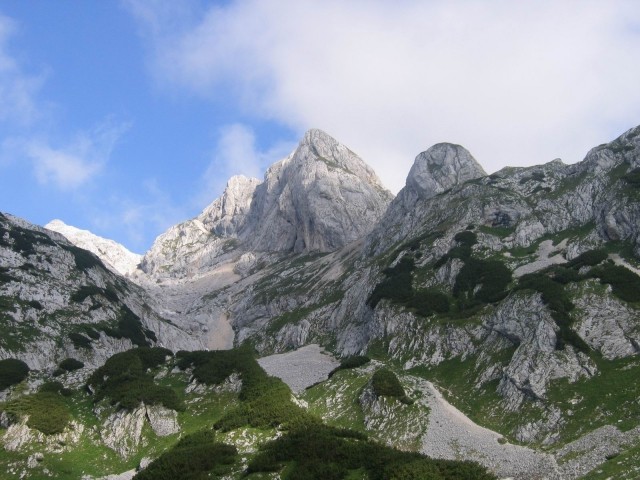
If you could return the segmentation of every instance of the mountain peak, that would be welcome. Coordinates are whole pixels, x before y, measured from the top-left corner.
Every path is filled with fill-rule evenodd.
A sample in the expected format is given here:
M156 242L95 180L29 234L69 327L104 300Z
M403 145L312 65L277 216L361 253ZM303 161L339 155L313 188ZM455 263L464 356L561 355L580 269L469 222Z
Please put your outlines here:
M126 276L134 272L143 257L130 251L127 248L113 240L103 238L94 234L88 230L84 230L68 225L60 219L54 219L43 227L62 235L70 242L78 247L89 251L93 253L114 270L119 273Z
M412 191L420 198L427 199L466 181L485 176L485 172L481 166L465 148L459 145L447 143L438 143L417 156L407 178L406 188Z

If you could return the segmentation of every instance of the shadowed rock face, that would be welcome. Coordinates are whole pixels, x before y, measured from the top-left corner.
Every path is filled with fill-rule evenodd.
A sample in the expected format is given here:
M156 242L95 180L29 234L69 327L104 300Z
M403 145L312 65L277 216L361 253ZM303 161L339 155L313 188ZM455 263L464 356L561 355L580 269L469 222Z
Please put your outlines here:
M245 227L240 235L250 249L260 251L326 252L335 250L366 235L383 214L392 198L391 193L385 190L375 173L360 157L321 130L310 130L290 156L272 166L265 174L264 182L256 188Z
M467 181L485 176L487 175L482 168L468 151L461 146L447 143L440 143L419 154L416 158L407 178L405 193L420 199L428 199L451 188L456 185L461 184Z

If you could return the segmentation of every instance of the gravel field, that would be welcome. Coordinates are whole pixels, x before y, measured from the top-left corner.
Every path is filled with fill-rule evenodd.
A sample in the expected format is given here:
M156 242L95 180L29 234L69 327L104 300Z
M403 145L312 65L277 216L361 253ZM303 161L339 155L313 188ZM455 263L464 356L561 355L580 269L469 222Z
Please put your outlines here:
M502 478L512 478L521 480L557 478L557 463L552 455L540 453L525 447L499 442L501 435L476 424L444 399L440 392L429 381L422 381L421 390L426 394L422 401L426 401L430 409L429 421L426 435L423 438L422 452L434 458L474 460L487 467Z
M311 344L294 351L281 354L272 355L258 359L260 366L270 375L280 378L291 388L294 393L298 393L302 391L307 387L326 379L329 373L341 363L328 354L317 344Z

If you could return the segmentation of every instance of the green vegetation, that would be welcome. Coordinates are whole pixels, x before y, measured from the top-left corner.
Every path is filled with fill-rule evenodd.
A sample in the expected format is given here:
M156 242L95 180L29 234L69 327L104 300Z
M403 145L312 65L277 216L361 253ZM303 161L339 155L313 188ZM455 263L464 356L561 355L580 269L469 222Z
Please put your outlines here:
M548 402L564 411L572 411L571 415L564 415L565 421L562 431L562 442L565 443L573 440L586 433L604 425L614 425L622 431L627 431L637 426L640 415L640 384L637 380L640 373L640 365L637 356L613 360L607 360L596 354L591 356L597 367L598 373L591 377L581 377L578 381L570 382L566 379L553 381L548 390Z
M308 480L320 479L327 480L338 480L350 478L349 475L359 472L362 479L363 473L371 480L395 479L446 480L487 480L496 478L484 468L474 463L439 460L434 460L417 453L403 452L369 441L360 432L326 426L317 421L295 425L284 435L266 444L250 462L247 471L250 474L258 472L282 472L282 479Z
M94 392L95 402L105 399L109 399L111 404L130 411L135 409L142 403L149 405L161 404L170 409L181 411L184 406L173 389L157 385L153 377L148 371L163 363L167 357L172 355L171 351L157 347L140 347L128 351L116 354L111 357L89 377L87 384L90 390Z
M597 249L584 252L574 259L569 261L565 266L569 268L579 269L585 266L594 266L600 263L606 259L608 255L603 249Z
M76 348L92 349L91 339L77 332L70 332L68 337L72 342Z
M118 322L115 328L107 327L103 327L103 331L108 335L115 338L127 338L135 345L142 347L150 347L150 341L157 341L157 337L153 331L143 328L140 318L125 305L122 305L120 311Z
M411 298L413 293L412 288L412 279L411 274L415 267L414 259L408 256L404 256L395 267L391 267L384 270L386 278L375 287L367 302L374 309L383 298L387 298L396 303L407 303Z
M631 302L640 302L640 276L625 267L615 265L610 262L608 262L603 265L595 268L590 271L590 275L600 279L601 283L611 285L613 294L624 301Z
M0 225L0 245L13 249L14 251L25 255L36 254L35 244L55 246L57 244L52 241L50 237L43 233L36 231L27 229L14 225L10 229L4 225Z
M17 278L9 273L9 268L7 267L0 267L0 283L7 283L18 280L17 279Z
M351 356L342 360L339 366L334 369L329 373L328 378L330 378L337 372L341 370L352 369L360 367L370 362L370 358L366 356Z
M574 309L574 305L571 301L566 291L562 282L559 282L548 275L554 270L535 273L524 275L519 279L518 289L529 289L541 293L542 300L550 309L551 315L559 329L556 345L556 349L563 349L567 343L572 345L580 351L587 352L590 350L588 346L571 328L573 321L569 313Z
M221 476L227 473L237 458L238 453L235 447L215 441L215 433L210 430L202 430L202 431L183 437L174 447L164 453L146 468L135 476L135 480L194 480Z
M225 351L215 351L177 352L178 367L182 369L193 368L193 375L199 382L211 385L220 384L234 372L239 374L242 380L242 388L239 395L241 403L228 412L214 425L217 430L228 431L245 426L249 426L257 428L269 428L288 423L306 416L306 412L291 401L291 393L287 385L277 378L268 376L255 360L253 352L247 347Z
M11 386L19 383L26 379L30 370L26 363L20 360L14 359L5 359L0 361L0 391L4 390Z
M486 225L482 225L478 227L479 231L487 234L496 236L500 238L504 238L512 235L515 231L515 227L499 226L500 225L492 226Z
M119 301L118 295L114 288L110 285L105 289L98 287L95 285L87 285L80 287L80 289L71 296L71 300L75 302L80 303L84 301L87 297L97 295L101 295L109 300L114 303Z
M501 261L495 260L485 260L468 258L458 275L453 290L453 294L459 301L459 305L464 309L475 306L478 302L487 303L491 303L496 302L504 298L507 294L506 288L511 283L512 277L510 269L505 266Z
M372 377L371 383L374 392L376 396L383 396L394 397L407 404L411 404L413 402L406 395L404 390L397 377L391 370L384 368L377 370Z
M84 363L78 360L71 358L66 358L59 364L59 368L68 372L74 371L80 369L84 367Z
M622 178L629 184L634 187L640 187L640 168L635 168L625 174Z
M391 300L393 303L403 305L421 316L426 317L435 313L444 313L449 311L449 298L444 294L435 290L427 289L416 291L412 285L412 273L415 268L415 264L413 258L409 256L404 256L395 267L388 268L384 271L386 278L377 285L367 301L368 306L375 308L380 301L385 298Z
M13 417L28 416L27 425L31 428L38 430L47 435L62 433L68 424L71 418L69 409L63 397L72 394L69 390L63 388L62 384L58 382L47 382L41 386L37 393L20 397L5 404L3 410Z
M102 262L97 256L92 253L88 251L72 245L59 245L63 248L72 254L74 258L76 266L79 269L86 272L88 270L95 267L106 269L106 268Z

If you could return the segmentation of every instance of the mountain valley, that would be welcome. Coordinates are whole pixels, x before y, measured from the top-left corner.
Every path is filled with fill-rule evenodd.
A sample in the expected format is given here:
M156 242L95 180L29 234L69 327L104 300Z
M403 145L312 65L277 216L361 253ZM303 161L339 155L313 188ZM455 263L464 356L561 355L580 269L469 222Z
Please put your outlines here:
M417 155L403 189L394 197L361 158L324 132L310 129L292 154L268 168L263 180L237 176L230 179L223 194L196 217L169 228L142 257L118 244L54 220L45 229L8 214L0 214L0 465L9 478L111 479L180 478L304 478L369 479L456 478L573 479L640 478L640 193L640 126L591 150L582 162L567 166L559 160L528 168L506 168L488 175L464 147L442 142Z

